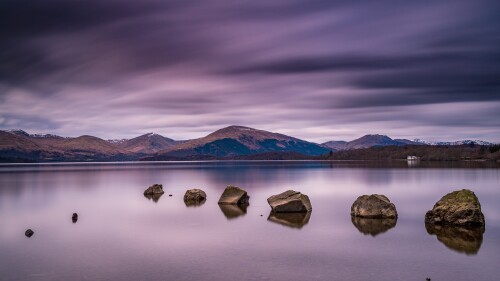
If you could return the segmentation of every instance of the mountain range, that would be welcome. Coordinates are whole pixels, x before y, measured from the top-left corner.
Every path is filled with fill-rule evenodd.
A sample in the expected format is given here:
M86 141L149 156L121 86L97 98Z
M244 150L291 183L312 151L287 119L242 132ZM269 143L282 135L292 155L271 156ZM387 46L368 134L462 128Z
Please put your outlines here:
M183 141L178 141L153 133L145 134L132 139L112 140L105 140L92 136L87 135L71 138L48 134L30 134L21 130L0 131L0 162L7 162L95 161L165 160L234 159L301 159L310 156L319 156L331 152L381 146L430 145L458 145L467 144L490 145L490 143L479 141L446 142L430 143L419 140L392 139L383 135L367 135L352 141L332 141L321 144L313 143L286 135L240 126L229 126L201 138Z

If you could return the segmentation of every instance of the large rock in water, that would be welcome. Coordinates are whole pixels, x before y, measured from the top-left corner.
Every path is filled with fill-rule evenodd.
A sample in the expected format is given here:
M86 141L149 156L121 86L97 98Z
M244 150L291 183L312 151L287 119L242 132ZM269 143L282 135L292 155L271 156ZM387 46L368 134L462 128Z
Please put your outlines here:
M434 205L433 209L428 211L425 216L425 222L432 224L441 224L463 226L483 226L485 222L479 201L474 192L466 189L452 192L445 195Z
M308 196L296 191L289 190L280 194L274 195L268 198L267 200L272 209L272 212L279 213L308 212L312 210L312 207Z
M220 198L218 202L218 204L235 205L241 205L248 204L249 202L249 196L248 196L246 191L238 187L229 185L231 186L227 186Z
M398 216L397 211L395 206L386 196L382 195L372 194L374 195L363 195L357 198L351 207L351 216L367 218L397 218Z
M144 195L151 195L162 194L164 193L163 188L161 184L153 184L153 185L149 187L144 191Z

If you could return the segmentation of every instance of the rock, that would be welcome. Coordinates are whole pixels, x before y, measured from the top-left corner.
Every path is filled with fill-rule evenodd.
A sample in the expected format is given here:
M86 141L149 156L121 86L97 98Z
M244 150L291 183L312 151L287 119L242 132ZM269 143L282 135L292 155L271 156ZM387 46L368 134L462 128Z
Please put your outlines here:
M163 188L164 187L160 184L153 184L153 185L149 187L144 191L144 195L149 195L162 194L164 193Z
M146 194L143 196L149 200L152 200L153 202L158 203L159 200L163 194Z
M200 202L206 199L206 194L203 190L199 189L189 189L191 190L187 190L184 196L184 201L195 201Z
M77 213L73 213L72 218L72 222L75 223L78 221L78 214Z
M218 202L218 204L227 205L244 205L249 203L249 196L248 196L246 191L238 187L229 185L231 186L227 186L220 198Z
M33 236L34 232L33 230L29 229L28 228L25 232L25 236L29 238Z
M189 189L191 190L187 190L184 196L184 202L187 207L197 207L203 205L206 201L206 194L203 190L199 189Z
M485 221L483 213L481 211L481 206L477 197L472 191L465 189L452 192L444 196L434 205L433 209L427 212L425 216L425 222L432 224L442 224L462 226L481 226L485 225Z
M390 229L395 227L397 223L397 218L366 218L351 216L351 220L354 226L362 233L366 235L370 235L374 237L382 233L386 232Z
M219 206L221 210L225 217L229 220L234 219L238 217L246 215L247 211L248 204L237 205L223 204L219 204Z
M169 193L169 197L172 197L174 195L170 194Z
M474 227L465 227L449 225L441 225L425 223L425 227L429 235L436 235L438 241L442 243L448 248L457 252L466 254L467 255L473 255L477 254L481 246L483 239L483 234L485 230L484 226Z
M363 195L357 198L351 207L351 216L366 218L397 218L398 216L395 205L392 203L390 201L386 196L382 195L372 194L374 195Z
M312 207L308 196L292 190L288 190L280 194L274 195L268 198L267 200L272 209L272 212L279 213L309 212L312 210Z
M268 221L269 221L280 224L287 227L300 229L309 222L310 217L312 212L305 212L283 213L278 213L271 211L268 217Z

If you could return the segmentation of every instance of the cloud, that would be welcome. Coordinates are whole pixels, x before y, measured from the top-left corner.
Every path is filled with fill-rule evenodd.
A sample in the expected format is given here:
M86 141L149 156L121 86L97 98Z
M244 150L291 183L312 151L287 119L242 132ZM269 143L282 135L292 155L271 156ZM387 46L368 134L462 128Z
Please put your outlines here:
M226 125L239 124L291 134L310 140L351 139L367 133L383 133L394 136L433 138L437 132L448 132L447 137L468 138L472 135L499 142L500 135L491 130L500 118L500 82L500 33L500 4L493 0L441 2L431 1L310 1L288 0L269 1L163 0L126 1L110 0L68 1L64 0L30 1L4 0L0 5L0 110L3 115L0 129L15 126L29 131L58 133L64 135L92 134L106 138L132 137L137 134L154 131L179 139L198 137Z

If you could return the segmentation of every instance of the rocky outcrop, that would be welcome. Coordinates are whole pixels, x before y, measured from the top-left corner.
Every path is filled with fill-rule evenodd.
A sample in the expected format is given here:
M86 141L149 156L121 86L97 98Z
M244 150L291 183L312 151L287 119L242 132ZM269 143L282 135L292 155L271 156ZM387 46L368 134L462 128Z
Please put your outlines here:
M162 194L164 193L163 188L161 184L153 184L153 185L149 187L144 191L144 195L153 195Z
M477 254L481 246L483 239L483 234L485 230L484 226L474 227L464 227L448 225L442 225L430 224L426 223L425 226L428 234L432 235L436 235L438 241L442 243L448 248L454 251L468 255L473 255Z
M296 191L292 190L288 190L280 194L274 195L268 198L267 200L272 209L272 212L279 213L311 212L312 207L308 196Z
M226 188L222 194L218 202L218 204L223 205L244 205L249 203L249 197L246 191L238 187L229 185Z
M29 229L28 228L25 232L25 236L29 238L33 236L34 232L33 230Z
M433 209L428 211L425 216L425 222L429 224L438 224L462 226L483 226L485 222L484 216L481 210L481 206L477 197L472 191L465 189L460 190L449 193L444 196L434 205Z
M391 229L395 227L397 223L397 218L365 218L353 216L352 215L351 220L354 226L362 233L366 235L376 236L382 233L384 233Z
M374 195L363 195L357 198L351 207L351 216L367 218L397 218L398 214L395 206L386 196L382 195L372 194Z
M267 220L271 222L275 223L292 228L295 228L300 229L308 223L310 219L311 215L312 212L287 213L276 213L271 211L269 215Z

